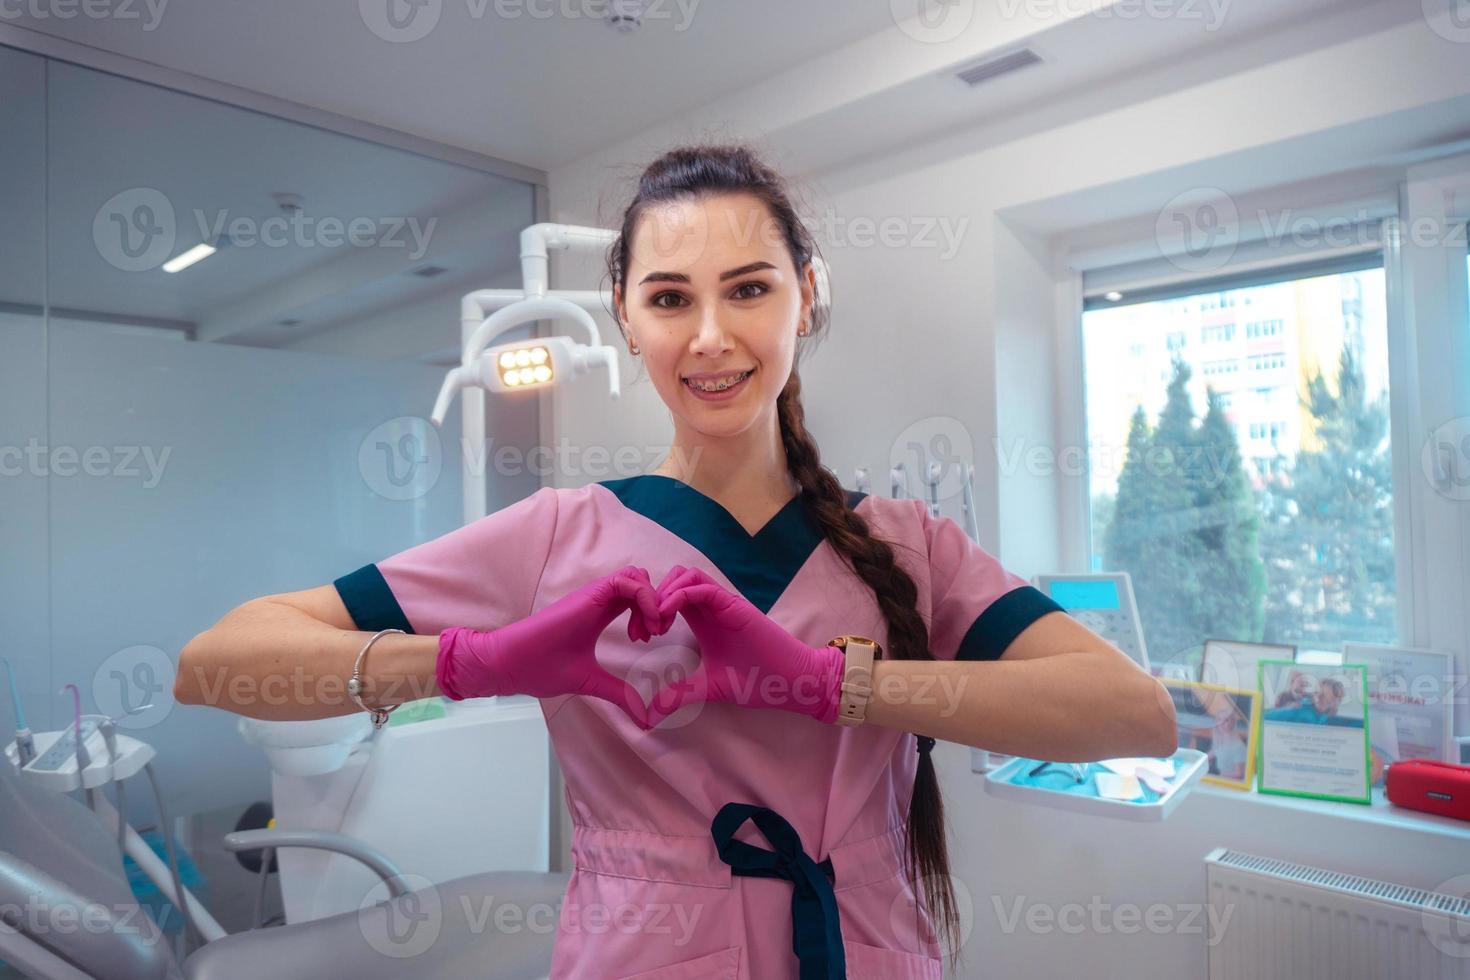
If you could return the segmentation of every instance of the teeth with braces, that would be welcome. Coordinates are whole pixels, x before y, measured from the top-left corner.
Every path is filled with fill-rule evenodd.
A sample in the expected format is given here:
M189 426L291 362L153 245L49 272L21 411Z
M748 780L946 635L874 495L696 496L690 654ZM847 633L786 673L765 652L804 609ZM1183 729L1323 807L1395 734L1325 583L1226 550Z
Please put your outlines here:
M702 391L714 392L724 390L745 379L751 372L747 371L733 377L726 381L720 382L713 386L709 386L690 380L685 383Z

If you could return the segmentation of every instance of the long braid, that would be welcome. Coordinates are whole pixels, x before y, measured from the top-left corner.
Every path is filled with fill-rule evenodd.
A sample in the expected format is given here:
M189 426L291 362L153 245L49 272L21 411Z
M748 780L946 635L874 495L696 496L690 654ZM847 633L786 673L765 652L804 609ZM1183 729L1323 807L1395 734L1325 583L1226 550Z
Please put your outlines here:
M885 658L900 660L934 660L928 648L928 628L917 608L917 588L911 577L896 562L892 546L871 534L867 521L847 506L846 492L832 472L821 463L817 444L805 427L800 374L794 369L777 402L781 437L791 471L800 484L803 501L817 517L827 541L850 562L853 569L872 590L889 628ZM905 852L911 884L918 890L917 875L922 874L925 903L930 910L938 910L936 921L951 948L957 952L958 913L953 885L948 873L948 858L942 798L931 753L935 740L920 735L919 757L905 836Z

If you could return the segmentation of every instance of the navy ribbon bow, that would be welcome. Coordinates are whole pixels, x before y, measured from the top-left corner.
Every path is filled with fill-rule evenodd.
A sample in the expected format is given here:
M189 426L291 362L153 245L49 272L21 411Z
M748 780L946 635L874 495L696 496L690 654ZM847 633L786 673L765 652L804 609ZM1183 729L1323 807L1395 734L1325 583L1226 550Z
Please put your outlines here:
M803 850L799 836L789 822L769 808L732 801L723 806L714 819L711 828L720 858L739 876L783 878L794 883L792 900L793 950L798 959L800 980L843 980L847 974L836 898L827 874L835 875L830 857L817 863ZM775 849L769 851L732 837L749 818Z

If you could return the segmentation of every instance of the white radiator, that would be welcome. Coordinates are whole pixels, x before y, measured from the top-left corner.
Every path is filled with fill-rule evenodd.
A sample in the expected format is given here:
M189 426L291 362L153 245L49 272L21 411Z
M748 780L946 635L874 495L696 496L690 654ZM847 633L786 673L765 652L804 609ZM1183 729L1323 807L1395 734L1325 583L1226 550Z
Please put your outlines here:
M1218 848L1205 857L1209 921L1220 924L1208 934L1208 980L1470 980L1470 901L1458 895L1433 892ZM1453 881L1462 890L1470 887L1470 875Z

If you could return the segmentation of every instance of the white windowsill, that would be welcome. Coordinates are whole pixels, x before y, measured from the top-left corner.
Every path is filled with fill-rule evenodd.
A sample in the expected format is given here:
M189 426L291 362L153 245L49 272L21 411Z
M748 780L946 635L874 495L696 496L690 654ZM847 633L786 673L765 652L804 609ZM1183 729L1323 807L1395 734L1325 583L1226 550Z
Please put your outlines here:
M1330 818L1357 821L1370 825L1385 826L1470 841L1470 822L1396 806L1387 802L1381 789L1373 790L1373 805L1365 805L1235 790L1201 781L1189 792L1217 800L1228 800L1247 807L1263 806L1290 809L1314 813Z
M1189 789L1189 793L1209 798L1209 805L1237 805L1248 809L1262 807L1288 809L1317 814L1326 818L1361 822L1365 825L1389 827L1470 842L1470 822L1391 805L1386 799L1381 788L1373 789L1373 805L1356 804L1238 790L1200 781ZM976 750L971 749L971 771L983 778L984 774L997 766L983 766L976 757Z

